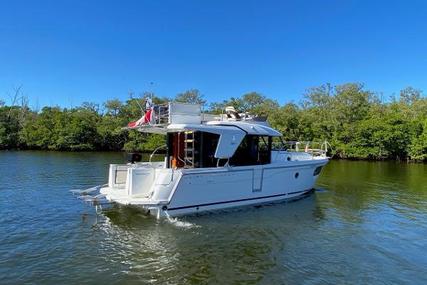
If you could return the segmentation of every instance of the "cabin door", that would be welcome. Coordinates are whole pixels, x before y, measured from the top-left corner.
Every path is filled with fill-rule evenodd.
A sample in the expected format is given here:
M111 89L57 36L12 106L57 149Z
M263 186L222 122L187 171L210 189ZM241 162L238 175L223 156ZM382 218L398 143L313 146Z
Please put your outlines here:
M263 168L259 167L261 168L257 168L253 169L253 192L260 192L262 189L263 172Z

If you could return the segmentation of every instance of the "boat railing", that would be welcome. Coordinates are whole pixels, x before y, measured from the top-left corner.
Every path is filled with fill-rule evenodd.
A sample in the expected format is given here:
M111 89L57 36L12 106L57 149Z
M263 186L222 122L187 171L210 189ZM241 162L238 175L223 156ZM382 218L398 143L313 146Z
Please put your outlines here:
M158 147L151 153L151 154L149 158L149 161L151 164L153 156L157 153L157 151L161 150L162 149L167 148L167 145L162 145Z
M164 134L167 132L168 125L175 124L199 124L211 121L241 121L268 126L267 117L253 115L248 113L240 113L228 110L227 113L217 114L212 114L202 111L202 108L200 104L194 104L178 102L167 102L169 103L153 105L143 113L141 118L132 125L124 128L125 129L137 129L142 132Z
M200 124L202 120L201 108L200 104L192 104L176 102L170 102L166 104L153 105L150 110L147 110L139 120L132 126L125 127L124 129L137 129L142 132L162 134L166 134L168 125L173 124Z
M162 125L167 125L169 122L169 104L164 104L162 105L156 105L153 109L153 119L151 123L153 125L161 126Z
M328 152L331 147L330 143L325 140L325 141L321 142L311 141L288 141L284 143L287 147L287 151L294 152L303 152L311 154L313 156L319 156L326 157L326 156Z

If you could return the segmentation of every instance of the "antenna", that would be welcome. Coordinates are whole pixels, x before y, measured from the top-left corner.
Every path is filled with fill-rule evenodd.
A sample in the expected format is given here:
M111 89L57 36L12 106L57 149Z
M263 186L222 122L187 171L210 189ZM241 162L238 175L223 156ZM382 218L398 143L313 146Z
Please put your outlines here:
M132 101L132 99L136 99L136 102L139 107L141 111L142 116L145 114L144 110L139 102L140 101L136 98L133 98L133 92L130 92L129 94Z
M150 86L151 92L150 93L151 99L150 97L152 103L153 101L153 97L154 91L153 86L154 82L150 82Z

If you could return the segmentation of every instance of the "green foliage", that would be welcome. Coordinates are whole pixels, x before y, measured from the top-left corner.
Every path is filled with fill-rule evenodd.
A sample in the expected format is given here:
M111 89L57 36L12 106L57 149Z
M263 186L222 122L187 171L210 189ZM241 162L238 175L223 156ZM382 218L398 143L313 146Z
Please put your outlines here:
M388 102L381 102L376 94L365 89L362 84L350 83L336 86L324 85L308 89L301 104L290 103L280 106L276 101L256 92L252 92L220 102L211 103L208 112L215 114L221 114L226 106L232 106L240 112L246 112L261 116L267 116L271 125L283 133L285 140L315 141L328 140L333 148L333 153L336 157L356 159L406 159L427 161L427 100L420 90L409 87L402 90L399 97ZM165 104L171 99L158 97L151 93L145 93L139 98L132 97L125 102L115 99L106 101L101 108L97 104L86 102L79 107L71 109L65 109L58 107L45 107L39 112L31 111L24 103L19 106L8 106L0 99L0 149L14 149L81 150L106 150L151 151L164 144L164 137L160 135L151 135L122 129L129 121L134 121L141 117L145 107L145 99L150 97L155 104ZM206 102L198 89L191 89L177 95L174 100L180 102L204 104Z
M178 102L194 104L199 104L204 105L206 102L207 101L202 98L205 97L201 94L199 90L195 89L191 89L181 93L180 93L175 97L175 101Z
M409 148L409 155L412 159L419 160L427 160L427 119L424 119L424 123L422 125L422 130L418 133L414 135L411 141L411 144Z
M292 103L288 103L269 116L269 120L272 125L283 134L284 140L289 141L298 141L304 137L305 128L303 126L303 122L301 119L301 115L298 106Z
M23 122L24 117L22 117L22 112L26 112L28 111L17 106L2 106L0 109L0 149L19 148L22 142L19 139L19 131Z
M127 122L121 119L116 117L118 115L104 115L98 123L96 127L96 132L98 137L97 142L99 149L106 150L121 150L128 138L127 132L122 130L122 127L126 125Z
M110 116L117 117L120 113L123 107L123 103L119 100L118 99L115 99L111 100L107 100L104 104L104 108L106 109L106 113L105 114Z
M232 97L231 96L230 100L226 100L222 102L218 102L210 104L210 112L216 114L222 113L226 106L232 106L240 112L245 113L250 113L256 115L263 116L267 116L271 114L279 109L279 105L276 100L269 99L262 95L256 92L251 92L243 95L241 99Z

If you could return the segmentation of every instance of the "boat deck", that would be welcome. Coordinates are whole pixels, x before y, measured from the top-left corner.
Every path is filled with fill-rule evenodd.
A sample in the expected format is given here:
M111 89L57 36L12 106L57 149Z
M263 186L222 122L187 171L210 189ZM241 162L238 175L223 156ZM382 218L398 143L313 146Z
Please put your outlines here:
M118 188L104 187L105 188L101 188L100 192L101 194L105 194L107 199L116 202L120 204L133 205L158 205L160 201L154 201L145 195L131 195L133 196L128 195L127 190L122 188Z

